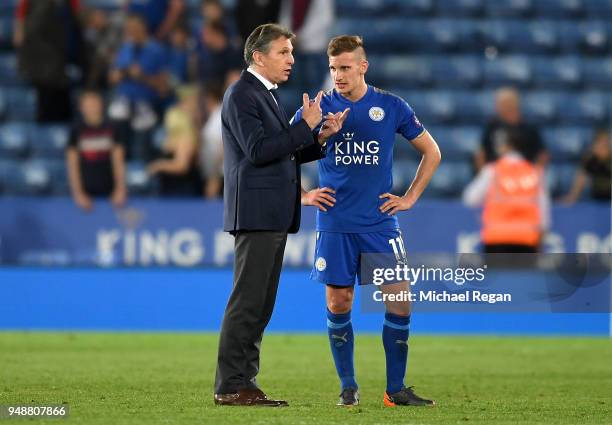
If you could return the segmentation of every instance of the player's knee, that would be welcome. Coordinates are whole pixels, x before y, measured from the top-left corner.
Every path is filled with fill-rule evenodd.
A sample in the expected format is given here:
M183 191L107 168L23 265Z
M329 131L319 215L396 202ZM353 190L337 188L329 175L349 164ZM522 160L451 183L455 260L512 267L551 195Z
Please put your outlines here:
M399 316L407 316L411 314L410 304L406 302L390 302L392 303L387 303L386 308L386 312L389 313Z
M351 310L352 306L353 297L352 293L344 291L328 295L327 306L330 311L335 314L340 314L345 313Z

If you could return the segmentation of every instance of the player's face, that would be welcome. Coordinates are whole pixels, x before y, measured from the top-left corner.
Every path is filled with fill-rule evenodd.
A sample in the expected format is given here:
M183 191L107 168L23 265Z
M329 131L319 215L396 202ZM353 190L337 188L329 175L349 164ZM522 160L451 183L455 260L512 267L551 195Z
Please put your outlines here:
M345 95L354 92L358 87L364 83L364 77L369 63L364 59L362 55L357 52L346 52L336 56L329 56L329 65L330 73L336 89L340 94Z
M270 43L270 49L267 53L255 52L255 61L261 71L263 76L267 78L270 82L277 84L287 81L291 72L292 67L294 63L294 59L292 54L293 48L291 41L283 36Z

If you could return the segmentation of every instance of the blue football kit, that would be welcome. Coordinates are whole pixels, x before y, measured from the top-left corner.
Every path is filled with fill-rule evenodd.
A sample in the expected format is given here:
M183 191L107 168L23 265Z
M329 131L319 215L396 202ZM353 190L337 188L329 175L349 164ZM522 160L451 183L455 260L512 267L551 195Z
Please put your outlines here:
M325 211L317 210L317 237L315 257L311 278L327 284L349 287L359 282L360 255L366 253L388 253L405 258L405 250L397 218L381 212L379 208L387 199L380 199L380 195L390 192L393 186L392 171L394 141L398 133L410 141L418 137L425 131L411 107L402 98L369 85L366 94L355 103L345 98L334 89L329 91L322 97L321 106L323 114L341 112L348 107L350 110L341 130L327 141L327 152L325 157L318 161L319 186L335 190L336 203ZM301 119L301 109L296 112L293 120Z

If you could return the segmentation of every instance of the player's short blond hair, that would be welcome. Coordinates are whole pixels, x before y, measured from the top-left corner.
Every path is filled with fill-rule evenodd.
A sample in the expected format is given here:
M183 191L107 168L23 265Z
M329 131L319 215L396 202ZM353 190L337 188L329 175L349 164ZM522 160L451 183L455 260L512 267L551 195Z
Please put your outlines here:
M332 38L328 45L327 52L328 56L337 56L343 53L350 53L355 51L359 49L365 59L366 56L362 37L355 35L340 35Z

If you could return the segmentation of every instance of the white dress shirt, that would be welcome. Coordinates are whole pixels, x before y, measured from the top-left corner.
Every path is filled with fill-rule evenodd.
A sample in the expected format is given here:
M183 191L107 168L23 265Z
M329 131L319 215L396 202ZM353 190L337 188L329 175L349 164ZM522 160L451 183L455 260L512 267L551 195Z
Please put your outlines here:
M252 67L248 67L246 72L250 72L253 75L261 82L262 82L268 91L272 90L276 90L279 86L276 84L272 83L260 74L253 69ZM270 92L270 95L278 107L278 103L276 100L275 96L273 96Z

